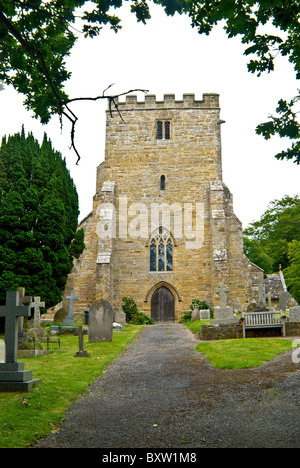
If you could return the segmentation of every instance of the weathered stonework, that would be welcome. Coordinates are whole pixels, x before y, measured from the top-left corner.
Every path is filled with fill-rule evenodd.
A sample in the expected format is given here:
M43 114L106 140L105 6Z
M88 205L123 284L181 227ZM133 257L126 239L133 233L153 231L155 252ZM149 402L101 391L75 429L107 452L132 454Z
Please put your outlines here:
M103 298L111 303L115 312L121 310L123 296L132 297L140 310L151 316L151 302L153 294L161 287L168 289L174 299L175 319L179 318L182 312L189 309L192 299L204 300L213 308L219 305L219 298L214 289L222 280L229 288L228 305L235 310L245 310L257 294L252 284L252 279L263 274L262 270L248 261L243 252L242 225L233 212L232 195L222 180L221 143L221 124L218 94L203 94L203 100L195 100L193 94L183 95L183 100L176 101L174 95L165 95L163 101L156 101L155 96L149 95L140 103L135 96L127 96L126 101L117 103L122 119L117 111L107 112L105 161L98 166L96 189L92 213L83 220L79 227L84 229L86 248L69 277L66 289L65 297L73 288L80 299L74 305L74 315L81 314L97 299ZM151 234L160 226L169 229L173 247L173 269L169 271L150 271L150 250ZM152 212L163 205L169 207L170 227L163 218L154 226ZM157 139L157 121L170 123L170 139ZM186 229L186 220L191 214L192 224L190 230ZM178 223L181 212L182 234L178 235ZM165 178L162 190L161 175Z

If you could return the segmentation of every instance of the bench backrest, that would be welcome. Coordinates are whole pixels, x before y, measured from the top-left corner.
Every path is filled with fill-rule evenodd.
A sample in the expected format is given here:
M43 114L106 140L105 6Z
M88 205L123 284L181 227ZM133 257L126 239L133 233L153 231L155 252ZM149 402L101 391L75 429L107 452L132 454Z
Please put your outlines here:
M264 326L277 324L281 324L281 320L282 314L281 312L258 312L254 313L249 313L243 314L243 318L245 319L245 326Z

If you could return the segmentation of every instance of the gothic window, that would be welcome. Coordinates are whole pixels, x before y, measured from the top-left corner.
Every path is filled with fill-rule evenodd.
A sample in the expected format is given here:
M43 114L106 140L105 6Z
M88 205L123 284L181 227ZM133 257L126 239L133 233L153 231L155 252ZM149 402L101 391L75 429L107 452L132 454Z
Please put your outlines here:
M170 121L157 121L156 134L156 138L159 139L170 139Z
M161 175L160 182L160 190L165 190L165 176L163 175Z
M150 243L150 271L156 271L160 272L169 271L173 271L173 244L169 231L161 227L157 229L151 238Z

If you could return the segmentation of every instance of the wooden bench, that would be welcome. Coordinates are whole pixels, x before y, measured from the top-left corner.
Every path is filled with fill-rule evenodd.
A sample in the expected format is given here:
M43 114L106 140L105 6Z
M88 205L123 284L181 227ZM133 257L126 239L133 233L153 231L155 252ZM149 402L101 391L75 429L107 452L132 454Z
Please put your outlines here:
M243 337L246 338L246 330L249 329L275 328L282 328L282 336L286 336L285 324L286 320L286 316L281 312L267 311L262 312L243 313L241 319L243 327Z

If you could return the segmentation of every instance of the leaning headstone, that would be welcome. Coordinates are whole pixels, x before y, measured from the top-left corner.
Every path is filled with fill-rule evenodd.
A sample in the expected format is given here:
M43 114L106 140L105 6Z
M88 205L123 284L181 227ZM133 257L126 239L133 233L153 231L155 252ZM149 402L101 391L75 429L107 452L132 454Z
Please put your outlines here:
M103 299L95 300L89 310L89 342L112 341L113 329L113 310L109 302Z
M296 306L289 309L289 321L292 322L300 322L300 306Z
M70 300L69 311L69 312L68 316L64 319L63 324L75 324L75 321L73 316L73 312L74 300L79 300L79 299L75 294L74 290L72 290L71 295L66 297L67 300Z
M6 306L0 306L0 317L5 317L5 362L0 364L0 391L6 391L11 392L18 391L27 392L31 390L32 386L41 381L38 379L32 380L32 371L28 370L24 370L24 363L17 363L17 356L18 330L17 317L30 317L31 313L30 307L19 305L19 293L16 291L8 291L6 294Z
M293 299L292 295L287 291L284 291L284 292L280 294L279 301L280 310L282 311L286 311L286 309L288 302L292 299Z
M81 325L77 328L79 329L75 332L73 332L73 335L78 336L79 344L79 350L75 355L74 357L90 357L90 354L85 351L84 348L84 335L87 334L87 330L83 330L83 328Z
M61 308L57 310L54 316L54 322L63 322L63 321L67 316L68 314L65 309Z
M234 318L233 311L232 307L227 306L229 287L222 282L216 287L215 291L220 297L220 307L215 307L214 312L214 320L210 322L213 325L217 325L221 323L234 323L238 320Z

